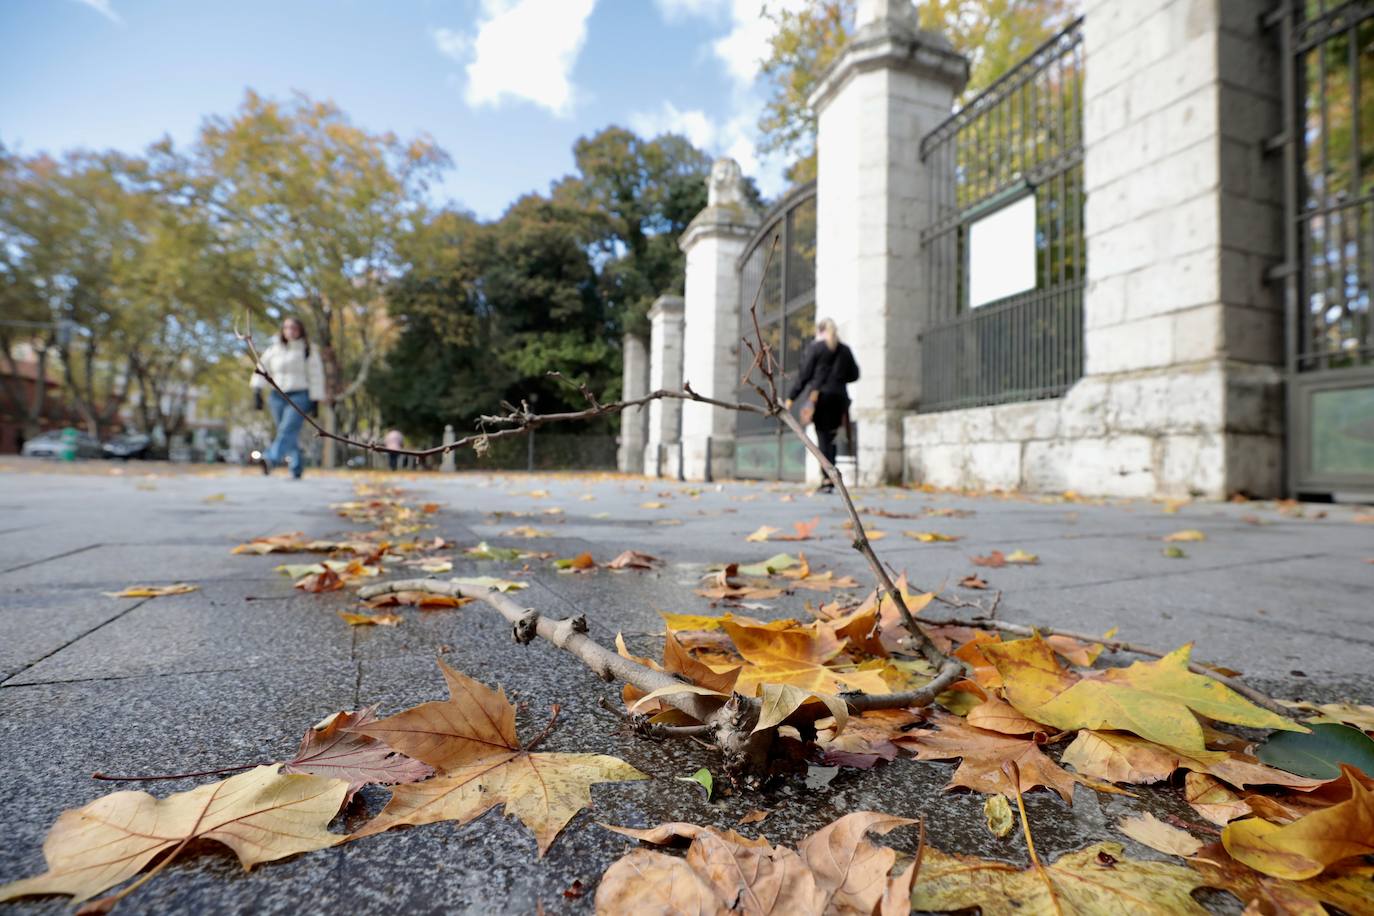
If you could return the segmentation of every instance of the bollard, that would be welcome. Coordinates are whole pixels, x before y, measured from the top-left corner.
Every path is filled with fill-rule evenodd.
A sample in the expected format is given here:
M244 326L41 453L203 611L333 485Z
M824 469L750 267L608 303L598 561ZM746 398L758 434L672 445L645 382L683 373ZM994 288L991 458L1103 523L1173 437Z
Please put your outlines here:
M456 471L456 465L454 455L452 450L445 450L442 455L441 464L441 472L452 472ZM454 428L451 424L445 425L443 436L443 445L448 446L457 440L456 439Z

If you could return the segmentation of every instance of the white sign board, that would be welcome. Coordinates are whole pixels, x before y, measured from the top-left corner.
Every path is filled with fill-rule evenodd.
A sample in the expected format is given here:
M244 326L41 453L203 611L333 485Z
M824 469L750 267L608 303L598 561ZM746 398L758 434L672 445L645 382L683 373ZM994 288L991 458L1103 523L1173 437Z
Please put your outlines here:
M972 223L969 228L969 307L977 307L1036 287L1036 230L1035 226L1036 202L1033 193Z

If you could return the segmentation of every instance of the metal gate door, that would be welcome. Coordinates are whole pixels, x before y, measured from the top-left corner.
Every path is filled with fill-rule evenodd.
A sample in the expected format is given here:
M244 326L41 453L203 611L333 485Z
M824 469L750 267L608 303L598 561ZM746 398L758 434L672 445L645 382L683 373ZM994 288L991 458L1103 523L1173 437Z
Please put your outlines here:
M1374 282L1374 3L1369 0L1284 0L1270 22L1279 30L1286 123L1278 142L1284 151L1286 216L1284 281L1286 307L1288 482L1291 494L1374 493L1374 329L1371 325L1371 286Z

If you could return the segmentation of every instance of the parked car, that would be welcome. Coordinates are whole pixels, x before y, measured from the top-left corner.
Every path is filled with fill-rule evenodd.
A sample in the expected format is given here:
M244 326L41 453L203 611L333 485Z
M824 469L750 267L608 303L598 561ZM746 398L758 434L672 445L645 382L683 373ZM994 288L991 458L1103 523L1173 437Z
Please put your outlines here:
M64 439L62 430L49 430L26 441L21 450L22 455L32 457L61 458L64 451ZM75 438L75 453L77 458L100 458L103 454L101 443L95 438L84 432L76 431Z
M148 435L137 433L127 433L113 438L104 444L102 450L105 457L115 459L146 459L150 457L151 439Z

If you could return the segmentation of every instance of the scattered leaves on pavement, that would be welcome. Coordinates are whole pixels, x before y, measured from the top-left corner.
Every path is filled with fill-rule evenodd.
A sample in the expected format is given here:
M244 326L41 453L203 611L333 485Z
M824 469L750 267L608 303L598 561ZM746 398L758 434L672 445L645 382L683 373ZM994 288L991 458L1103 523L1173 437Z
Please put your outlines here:
M371 625L392 626L399 625L403 619L399 614L391 613L366 614L339 610L337 615L345 622L351 626L367 626Z
M344 780L349 784L348 798L367 784L390 785L414 782L428 778L435 772L430 766L396 751L383 742L353 730L376 721L374 705L358 711L343 711L330 716L305 732L296 756L282 764L282 773L301 773Z
M1167 543L1190 542L1200 542L1206 540L1206 535L1201 531L1194 529L1187 529L1172 533L1163 537L1162 540Z

